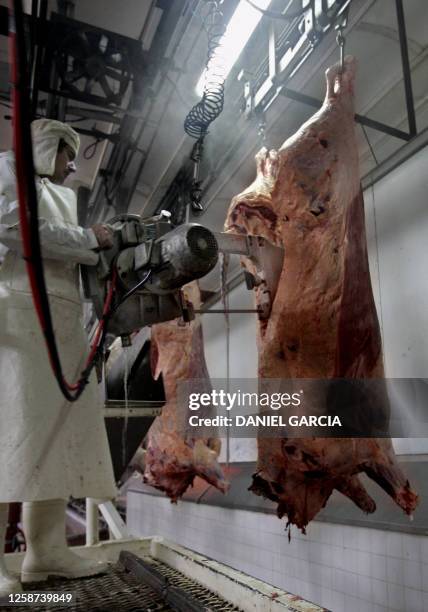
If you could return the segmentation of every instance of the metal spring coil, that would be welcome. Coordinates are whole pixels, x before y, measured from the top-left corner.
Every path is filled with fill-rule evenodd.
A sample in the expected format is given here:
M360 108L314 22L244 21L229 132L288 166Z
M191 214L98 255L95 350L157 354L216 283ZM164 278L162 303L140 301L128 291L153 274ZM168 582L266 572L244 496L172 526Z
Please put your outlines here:
M209 125L219 116L223 109L224 103L224 92L225 72L221 50L220 40L225 31L225 27L222 14L220 7L222 0L206 0L209 6L209 10L205 20L204 27L207 33L208 39L208 52L205 73L205 80L203 96L199 102L191 109L186 118L184 124L185 132L190 136L197 139L202 138L206 135Z

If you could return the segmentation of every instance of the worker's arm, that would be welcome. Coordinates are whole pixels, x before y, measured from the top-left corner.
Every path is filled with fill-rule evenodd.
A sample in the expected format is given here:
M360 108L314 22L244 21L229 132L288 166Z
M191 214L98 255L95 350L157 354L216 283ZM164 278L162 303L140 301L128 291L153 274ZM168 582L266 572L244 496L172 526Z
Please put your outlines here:
M100 256L92 250L99 247L99 243L93 231L77 226L59 226L43 218L39 218L39 232L43 257L89 265L96 265ZM6 156L0 156L0 242L10 249L18 252L23 253L19 224L19 205L16 194L16 183L14 163L13 158ZM37 185L38 196L42 185Z
M82 264L91 265L96 265L99 260L99 255L90 249L98 248L98 243L92 231L77 227L64 227L55 225L44 219L39 219L39 233L43 258L61 260ZM11 225L11 219L5 219L0 212L0 242L10 249L23 255L23 249L19 226L19 221ZM0 198L0 211L2 208L1 196Z

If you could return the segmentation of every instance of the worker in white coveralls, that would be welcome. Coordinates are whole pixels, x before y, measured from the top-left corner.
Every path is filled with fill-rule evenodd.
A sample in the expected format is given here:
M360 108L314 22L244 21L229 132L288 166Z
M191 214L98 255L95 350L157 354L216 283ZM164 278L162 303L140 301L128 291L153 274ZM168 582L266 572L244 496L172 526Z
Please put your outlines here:
M93 575L105 570L107 565L82 558L68 550L65 535L66 504L69 497L112 499L116 494L112 465L97 385L94 374L79 400L74 403L67 402L62 395L50 367L46 348L33 303L21 245L14 156L12 152L0 153L0 241L7 249L0 270L0 595L21 590L20 582L6 571L4 559L4 540L9 502L23 502L23 524L26 541L26 552L22 568L22 582L44 580L49 574L72 578ZM83 251L112 247L111 229L99 224L88 230L78 226L75 193L61 184L75 168L73 161L78 152L80 138L71 127L58 121L41 119L32 123L33 149L39 207L39 224L46 282L56 339L66 380L74 382L79 377L88 353L88 341L82 325L82 306L79 291L78 264Z

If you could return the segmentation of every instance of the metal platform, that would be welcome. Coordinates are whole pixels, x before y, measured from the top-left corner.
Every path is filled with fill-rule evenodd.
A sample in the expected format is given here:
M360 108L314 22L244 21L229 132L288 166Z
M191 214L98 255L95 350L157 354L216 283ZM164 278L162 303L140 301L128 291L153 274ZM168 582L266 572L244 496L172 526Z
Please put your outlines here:
M169 611L188 612L243 612L240 609L183 574L163 563L149 556L141 558L130 552L122 552L117 564L112 566L108 573L93 577L73 580L51 579L45 582L29 583L25 584L25 591L59 591L74 592L76 603L71 605L52 604L45 608L50 612L66 611L71 612L114 612L119 610L123 612L165 612ZM2 607L3 611L19 612L28 612L29 606ZM36 607L41 612L43 608Z
M108 573L96 577L73 580L60 579L25 585L25 591L48 592L58 591L75 592L77 602L70 605L17 606L1 607L1 611L22 611L36 608L38 612L57 612L61 610L72 612L159 612L173 610L180 612L329 612L324 608L301 597L245 574L231 567L160 537L132 538L103 542L90 546L74 547L75 552L84 558L110 562L112 566ZM10 572L20 574L24 553L5 554L6 563Z
M152 611L161 612L173 610L150 586L142 583L134 576L118 564L106 574L90 578L74 580L52 580L41 583L29 583L25 585L25 591L61 591L73 592L76 597L76 604L66 606L60 605L51 605L45 608L36 607L41 612L57 612L66 610L70 612L111 612L115 611L128 612ZM2 607L3 611L18 612L28 612L31 608L27 606Z

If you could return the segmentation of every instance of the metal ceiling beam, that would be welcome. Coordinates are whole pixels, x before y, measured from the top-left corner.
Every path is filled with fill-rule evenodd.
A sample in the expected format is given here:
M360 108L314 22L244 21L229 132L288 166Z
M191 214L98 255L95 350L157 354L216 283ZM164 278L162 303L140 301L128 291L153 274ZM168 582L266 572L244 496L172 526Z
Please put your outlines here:
M408 50L406 29L404 11L402 0L396 0L396 8L398 29L400 46L401 57L406 103L408 118L409 130L411 137L415 136L417 133L415 110L412 86L411 73Z
M297 65L290 75L288 70L308 39L308 33L302 33L300 39L294 47L287 50L283 58L277 58L274 30L271 26L269 33L269 77L254 94L253 87L247 87L248 95L246 93L246 112L250 113L261 109L264 113L278 97L278 94L317 108L321 107L322 103L316 99L288 88L284 85L289 79L303 64L316 47L311 45L308 52L303 52L303 59ZM412 88L411 72L408 49L404 11L402 0L396 0L396 6L397 26L406 102L409 129L408 133L361 115L355 115L356 122L394 137L407 141L414 137L417 133L414 100ZM306 24L306 16L301 18Z
M256 127L248 122L244 124L241 120L237 125L237 135L228 150L214 167L206 178L203 185L205 198L205 214L217 199L230 179L238 173L243 165L255 154L260 146L257 140ZM311 54L307 61L304 71L298 71L293 78L293 85L299 89L303 89L315 74L319 72L321 68L337 47L334 37L325 37L319 45L317 54ZM352 30L378 0L353 0L349 17L348 31ZM278 132L279 124L283 124L288 105L278 104L270 107L267 112L266 121L269 128L267 131L273 133Z
M113 196L111 199L122 212L128 210L140 176L147 158L148 152L138 147L143 133L150 122L148 118L152 109L156 103L156 95L167 76L168 69L171 65L169 60L165 60L165 50L168 41L181 19L184 8L187 0L177 0L177 2L165 4L163 16L149 52L152 59L151 76L147 78L152 83L156 72L163 74L156 92L151 90L148 83L142 95L150 95L149 107L144 116L140 116L141 121L137 127L132 117L135 113L135 100L131 100L129 107L131 114L125 117L121 126L120 135L122 143L117 144L111 154L106 169L108 175L116 177L116 183ZM97 192L94 199L93 214L94 220L102 220L102 211L105 206L106 183L104 179L98 183ZM126 172L117 171L118 166L126 168ZM135 156L136 151L140 153L139 160ZM155 58L160 58L156 64ZM128 143L134 143L131 148ZM117 183L119 181L120 193ZM120 198L115 196L120 194Z
M108 123L112 123L120 125L121 121L120 117L115 115L108 110L104 111L92 108L82 107L68 106L67 111L67 115L75 115L84 119L92 119L96 121L100 121Z
M391 155L363 177L361 181L363 190L364 190L373 185L386 176L419 151L428 145L428 128L421 132L411 140Z
M366 126L402 140L409 141L413 136L413 135L388 125L359 114L355 114L355 121L360 124ZM286 87L281 87L279 93L284 96L291 99L308 105L317 108L321 108L323 102L318 99L296 91Z

